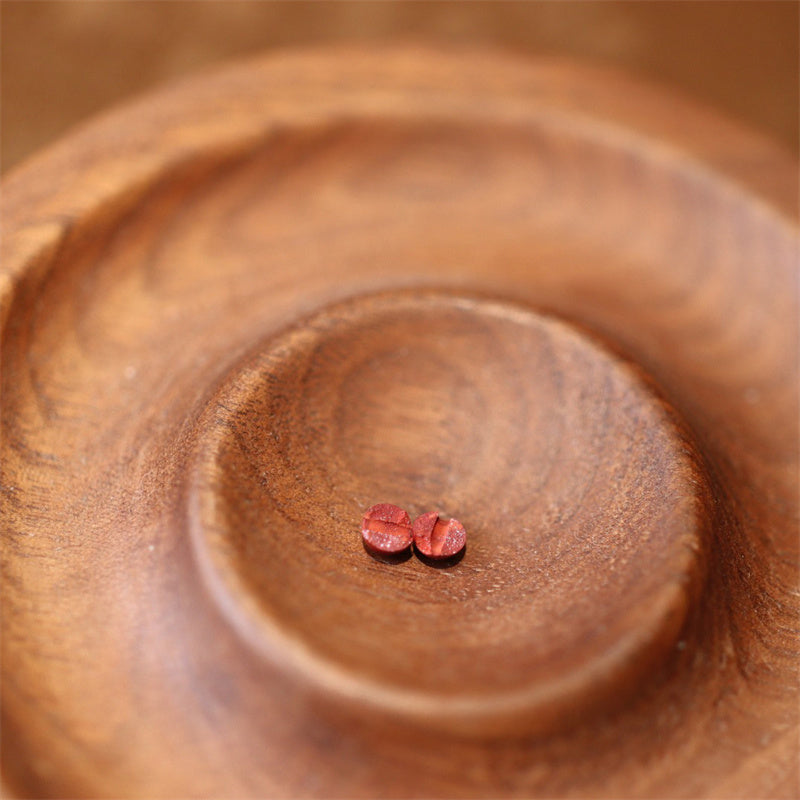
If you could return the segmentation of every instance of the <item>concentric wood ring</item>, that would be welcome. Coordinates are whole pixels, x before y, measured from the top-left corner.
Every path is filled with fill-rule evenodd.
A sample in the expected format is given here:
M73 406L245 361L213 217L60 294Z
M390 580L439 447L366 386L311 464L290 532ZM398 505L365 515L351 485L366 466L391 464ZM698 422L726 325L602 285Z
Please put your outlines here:
M437 728L493 735L551 726L567 713L628 696L676 641L690 603L697 598L707 524L705 482L690 444L671 413L632 369L562 323L506 304L439 293L391 293L337 305L272 341L249 362L229 374L199 422L199 457L191 468L190 507L194 539L207 582L231 621L263 654L326 693ZM413 560L397 566L369 562L362 552L358 525L362 509L376 498L390 498L416 514L434 505L457 509L472 533L468 557L445 573Z
M797 299L796 164L771 144L686 102L605 72L480 54L390 49L297 54L241 65L164 90L86 127L8 178L3 190L2 318L3 773L10 788L24 796L796 796L798 558ZM471 533L465 557L450 569L436 570L416 560L380 565L360 549L360 514L382 500L417 514L435 508L458 517Z

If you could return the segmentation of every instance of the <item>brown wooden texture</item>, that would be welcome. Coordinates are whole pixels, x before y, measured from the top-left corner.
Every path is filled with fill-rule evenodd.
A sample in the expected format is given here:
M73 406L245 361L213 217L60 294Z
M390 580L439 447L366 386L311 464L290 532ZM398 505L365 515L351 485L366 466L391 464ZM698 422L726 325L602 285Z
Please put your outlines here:
M800 146L799 109L800 7L786 0L703 0L659 2L648 0L593 0L589 2L553 2L549 0L471 0L467 2L388 0L375 1L264 0L232 3L228 0L36 0L3 0L0 33L0 80L2 135L0 170L8 170L99 110L223 60L281 48L339 43L383 43L387 38L501 46L530 55L557 55L616 67L678 89L689 91L697 98L761 129L797 151Z
M296 54L247 63L174 86L100 119L9 176L4 185L2 271L3 771L9 789L23 796L504 797L508 796L797 797L798 520L796 163L775 146L679 97L661 94L614 73L485 53L384 48ZM413 516L435 509L462 520L470 536L463 560L441 570L415 559L384 565L364 553L359 532L363 511L377 502L397 503Z

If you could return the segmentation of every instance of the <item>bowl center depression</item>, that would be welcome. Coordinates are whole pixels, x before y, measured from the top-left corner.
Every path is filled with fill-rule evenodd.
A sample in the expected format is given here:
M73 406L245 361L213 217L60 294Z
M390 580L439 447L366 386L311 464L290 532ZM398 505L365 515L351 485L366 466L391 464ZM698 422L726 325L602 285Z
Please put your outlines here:
M500 302L438 293L397 292L346 301L267 342L250 360L236 366L210 403L190 481L190 525L204 575L232 622L268 657L325 688L355 693L372 691L412 704L427 697L454 707L480 708L482 703L539 704L643 671L674 642L696 586L703 525L699 473L671 412L634 370L588 335L556 319ZM413 515L436 509L462 520L469 534L466 557L451 569L435 570L414 559L393 566L374 561L363 551L359 532L362 512L378 501L399 504Z

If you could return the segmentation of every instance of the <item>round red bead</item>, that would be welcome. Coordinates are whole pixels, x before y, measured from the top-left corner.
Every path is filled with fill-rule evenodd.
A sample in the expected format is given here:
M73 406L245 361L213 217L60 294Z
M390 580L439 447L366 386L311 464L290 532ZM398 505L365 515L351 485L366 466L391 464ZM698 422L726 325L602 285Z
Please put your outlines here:
M440 518L438 512L429 512L419 517L414 521L413 528L414 543L419 553L428 558L435 559L446 559L458 555L466 545L466 532L462 524L456 519Z
M413 539L411 523L408 513L397 506L390 504L377 504L368 509L365 513L362 522L362 538L365 545L370 550L385 554L398 554L410 547Z

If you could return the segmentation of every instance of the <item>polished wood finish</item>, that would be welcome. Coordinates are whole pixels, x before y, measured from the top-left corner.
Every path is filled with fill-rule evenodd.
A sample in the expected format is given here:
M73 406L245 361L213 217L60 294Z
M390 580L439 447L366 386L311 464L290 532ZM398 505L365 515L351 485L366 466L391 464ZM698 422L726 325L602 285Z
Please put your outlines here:
M483 53L401 49L320 51L254 61L177 85L94 122L9 176L4 186L2 271L3 771L9 789L23 796L509 797L514 796L798 796L797 281L796 162L773 145L679 97L661 94L614 73ZM387 565L363 552L360 525L365 508L394 502L415 516L433 509L460 519L470 535L463 559L439 569L414 558Z
M797 151L800 146L798 114L800 42L796 34L800 23L800 7L785 0L693 0L689 2L652 2L648 0L596 0L589 2L474 0L467 2L431 2L340 0L336 2L266 0L232 3L227 0L183 0L179 2L70 0L2 0L0 93L3 99L3 141L0 170L7 171L94 113L137 96L158 85L224 61L288 47L354 42L425 41L502 46L532 56L545 54L606 64L691 93L700 100L762 130Z

